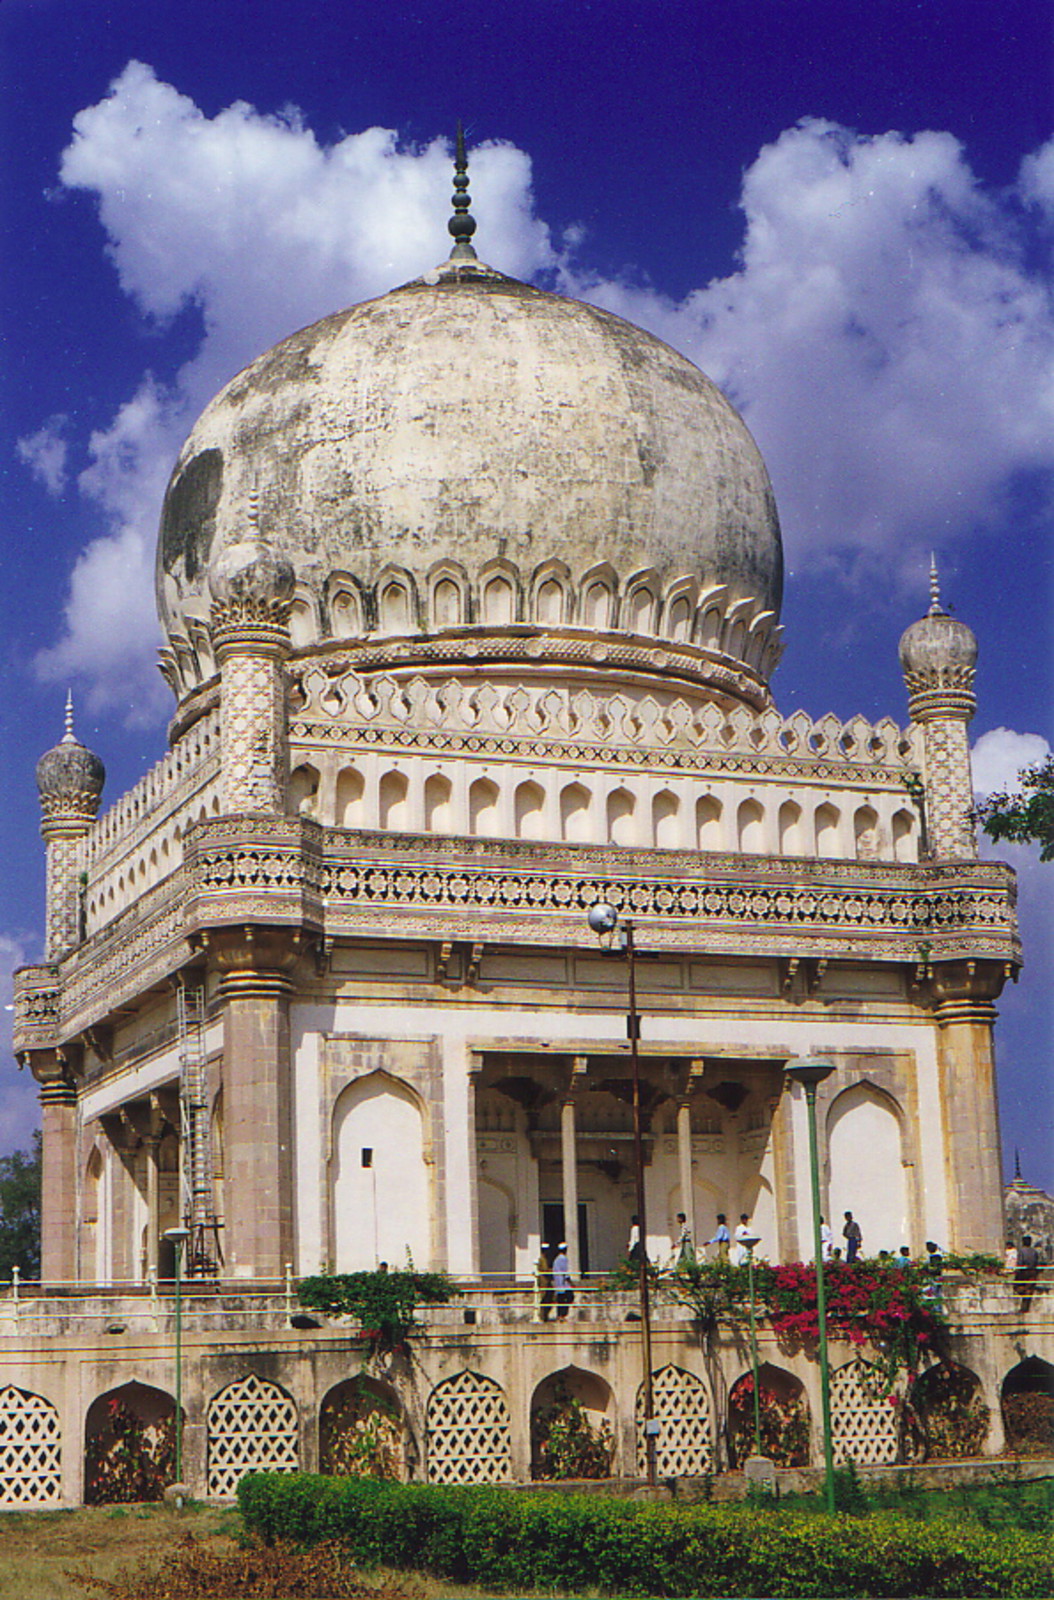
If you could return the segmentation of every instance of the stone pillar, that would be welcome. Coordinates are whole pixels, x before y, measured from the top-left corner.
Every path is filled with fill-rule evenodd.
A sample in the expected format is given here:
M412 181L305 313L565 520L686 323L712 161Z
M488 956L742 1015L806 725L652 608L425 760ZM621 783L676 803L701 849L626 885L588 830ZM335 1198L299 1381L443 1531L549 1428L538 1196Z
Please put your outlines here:
M41 1280L48 1283L73 1282L77 1279L77 1092L66 1065L57 1051L39 1051L30 1054L31 1069L39 1085L42 1121L41 1255Z
M681 1208L685 1212L694 1250L698 1243L695 1218L690 1103L687 1097L678 1102L677 1113L678 1158L681 1201Z
M225 1270L231 1277L281 1280L287 1262L296 1262L293 1221L292 1118L289 1004L292 983L288 974L299 953L294 936L281 930L249 927L212 935L208 949L222 971L218 994L225 1003L223 1062L225 1171L224 1244Z
M288 620L294 579L291 566L256 539L224 548L209 572L209 582L214 596L211 614L213 644L220 675L221 780L223 804L225 812L285 813L288 778L288 754L284 664L290 648Z
M932 979L938 1035L938 1064L944 1127L945 1166L950 1227L948 1249L962 1253L974 1251L1000 1255L1004 1236L1001 1154L992 1030L997 1015L993 1000L1000 993L1006 972L998 963L966 961L937 964Z
M144 1264L147 1277L156 1277L159 1263L159 1158L160 1136L146 1138L144 1142L146 1167L145 1172L146 1203L148 1212L145 1260Z
M572 1276L576 1279L580 1273L578 1221L577 1164L577 1149L574 1099L568 1096L561 1106L562 1191L564 1212L564 1231Z

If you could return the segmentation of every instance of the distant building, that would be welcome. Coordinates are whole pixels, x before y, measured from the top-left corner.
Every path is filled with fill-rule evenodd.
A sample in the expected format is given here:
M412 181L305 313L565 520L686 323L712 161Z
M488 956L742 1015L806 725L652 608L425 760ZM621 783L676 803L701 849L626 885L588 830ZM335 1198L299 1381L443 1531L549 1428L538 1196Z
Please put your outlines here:
M996 997L1020 961L1011 870L976 857L968 748L976 643L938 598L901 640L909 726L777 711L768 684L781 649L782 552L774 497L759 451L731 404L684 356L612 314L520 284L476 260L460 204L452 259L415 281L291 336L248 367L207 407L179 456L166 497L158 542L157 595L175 709L165 759L100 816L103 764L68 731L38 766L48 864L47 955L16 978L16 1050L38 1079L44 1109L44 1279L105 1288L172 1276L171 1227L187 1225L191 1274L264 1290L292 1275L405 1263L508 1284L531 1273L542 1243L566 1240L574 1274L609 1270L624 1252L634 1200L624 961L590 932L586 914L600 900L636 924L649 1250L661 1257L681 1210L696 1241L708 1238L717 1212L750 1215L770 1259L809 1256L812 1224L804 1099L783 1080L789 1061L819 1054L836 1068L819 1093L823 1203L835 1225L852 1208L869 1251L937 1239L953 1250L999 1250L1004 1232L992 1042ZM204 1329L197 1347L201 1440L208 1434L209 1360L231 1374L230 1337ZM491 1341L487 1382L509 1392L508 1351ZM670 1359L696 1383L681 1329ZM616 1403L632 1431L632 1389Z
M1017 1164L1013 1179L1004 1194L1007 1239L1019 1248L1025 1235L1029 1235L1044 1264L1054 1263L1054 1197L1026 1181Z

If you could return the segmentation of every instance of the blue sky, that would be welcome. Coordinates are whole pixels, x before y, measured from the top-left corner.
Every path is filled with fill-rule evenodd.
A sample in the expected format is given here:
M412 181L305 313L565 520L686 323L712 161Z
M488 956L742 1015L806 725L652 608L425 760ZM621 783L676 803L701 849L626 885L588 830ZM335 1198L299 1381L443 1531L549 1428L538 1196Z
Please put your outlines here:
M616 309L675 343L725 387L749 421L771 468L785 530L787 653L772 685L780 709L907 717L895 648L901 630L923 611L929 550L937 551L945 600L979 635L978 777L989 788L1054 742L1051 687L1054 412L1052 10L1049 4L798 0L495 4L194 0L6 0L0 11L0 171L3 545L1 967L39 957L44 887L32 764L59 735L66 685L75 691L78 733L106 760L111 801L162 753L169 702L153 663L152 555L161 488L195 412L245 362L296 326L424 271L446 254L450 134L459 115L468 125L479 253L497 267ZM1027 972L1003 1000L998 1050L1005 1147L1032 1180L1054 1188L1051 870L1018 849ZM33 1090L12 1064L0 1072L0 1150L25 1143L36 1116Z

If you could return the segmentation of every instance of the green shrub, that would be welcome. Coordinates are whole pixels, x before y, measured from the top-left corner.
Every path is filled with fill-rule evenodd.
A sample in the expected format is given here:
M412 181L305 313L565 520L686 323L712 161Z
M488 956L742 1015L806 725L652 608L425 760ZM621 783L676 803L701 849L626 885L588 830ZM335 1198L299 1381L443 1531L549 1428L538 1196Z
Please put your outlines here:
M831 1518L776 1508L640 1503L612 1498L531 1494L496 1488L473 1489L256 1474L241 1480L240 1505L249 1528L266 1541L286 1540L306 1545L337 1540L357 1562L419 1570L494 1592L512 1589L542 1589L574 1594L595 1590L627 1596L788 1596L1025 1596L1054 1592L1054 1559L1048 1539L1004 1526L986 1528L967 1518L921 1521L892 1514Z

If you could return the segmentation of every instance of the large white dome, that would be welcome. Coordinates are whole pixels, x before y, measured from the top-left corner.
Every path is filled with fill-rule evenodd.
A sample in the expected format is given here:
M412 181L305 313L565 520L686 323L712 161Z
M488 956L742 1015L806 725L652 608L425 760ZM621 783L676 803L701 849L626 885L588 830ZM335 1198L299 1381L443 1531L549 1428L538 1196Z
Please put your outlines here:
M157 560L158 607L172 646L185 658L208 610L208 569L222 551L256 530L296 571L299 647L398 635L436 641L485 634L493 658L495 630L551 628L663 639L740 662L759 688L774 660L783 568L778 520L765 465L743 421L712 382L664 342L609 313L532 288L474 261L457 260L374 301L334 314L278 344L235 378L204 411L179 456L164 503ZM740 622L734 649L728 646L733 617Z

